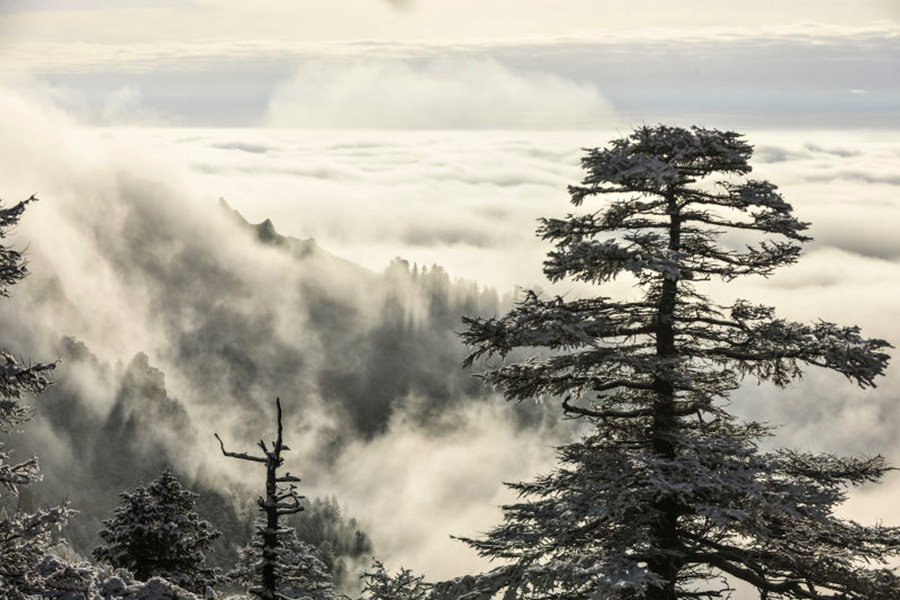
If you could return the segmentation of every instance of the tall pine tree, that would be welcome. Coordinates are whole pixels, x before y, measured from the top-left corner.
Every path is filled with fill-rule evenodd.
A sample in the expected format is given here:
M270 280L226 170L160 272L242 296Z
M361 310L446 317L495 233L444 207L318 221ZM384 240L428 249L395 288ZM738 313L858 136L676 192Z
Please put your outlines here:
M772 308L740 300L729 306L719 306L700 293L704 281L768 274L797 260L806 228L770 182L748 179L752 149L739 134L704 128L643 127L603 148L588 150L582 162L586 175L582 184L569 189L575 207L596 197L602 201L596 210L540 221L539 234L556 245L543 265L547 278L603 284L627 272L636 278L637 296L616 300L601 296L578 299L545 298L530 292L510 313L495 319L468 319L463 338L472 348L467 364L484 357L504 357L516 348L537 349L534 359L490 365L483 376L513 401L550 396L558 398L567 414L590 421L591 434L559 450L560 466L547 476L511 487L521 494L520 502L504 507L504 523L480 539L465 540L481 554L507 563L481 576L438 585L437 597L467 593L486 598L505 588L508 598L660 600L729 598L734 578L755 587L763 599L900 599L900 579L884 562L900 553L900 529L861 525L833 515L849 486L878 480L888 468L881 457L859 459L785 450L763 451L759 442L771 432L765 424L743 421L726 411L728 395L746 376L787 387L809 365L838 372L863 388L872 387L887 365L886 341L861 337L859 329L820 321L810 325L778 319ZM762 239L751 245L737 244L732 233L759 235Z
M0 496L4 501L0 514L0 595L5 598L20 598L42 588L42 578L37 568L51 545L51 532L63 524L70 512L64 507L42 509L32 513L23 509L14 501L21 488L40 480L37 457L18 462L0 441ZM33 411L21 402L24 395L41 393L49 384L49 375L56 363L28 363L16 358L8 349L0 347L0 433L6 435L17 430L32 417ZM0 297L9 297L9 287L19 282L28 274L22 253L0 243ZM0 206L0 242L5 239L18 222L28 204L36 199L32 197L9 207Z

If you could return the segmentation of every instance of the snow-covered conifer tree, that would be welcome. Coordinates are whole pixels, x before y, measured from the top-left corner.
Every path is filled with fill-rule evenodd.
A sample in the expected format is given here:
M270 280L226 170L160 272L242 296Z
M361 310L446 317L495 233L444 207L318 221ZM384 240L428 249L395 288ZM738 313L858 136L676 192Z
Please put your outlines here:
M140 485L133 491L120 494L122 502L115 510L114 518L104 521L105 528L98 533L104 543L93 550L93 557L114 567L128 569L139 581L146 581L153 577L160 577L193 592L201 593L221 580L215 569L206 566L204 553L221 533L213 528L209 522L200 519L195 510L198 494L183 489L175 476L168 469L148 485Z
M32 457L18 463L0 441L0 497L5 501L0 511L0 594L5 598L18 598L39 589L41 580L37 567L49 548L51 531L63 524L70 512L63 506L29 513L8 501L14 500L20 488L40 480L37 458ZM38 394L49 385L48 373L55 367L55 363L40 363L28 364L17 358L7 349L0 347L0 433L5 435L15 431L32 416L31 408L20 403L24 394ZM27 274L24 258L20 252L0 243L0 296L8 297L10 287L23 279ZM5 239L18 222L27 205L35 200L34 196L7 208L0 206L0 242Z
M332 575L314 546L299 539L294 530L288 530L279 539L279 546L276 551L280 570L278 581L278 592L282 597L292 599L310 598L314 600L330 600L336 597ZM255 539L249 544L238 549L239 563L229 574L229 578L234 582L247 585L255 585L260 577L257 570L262 561L262 539Z
M886 341L861 337L859 329L821 321L809 325L777 318L772 308L741 300L729 306L717 305L700 293L705 281L768 274L797 260L807 224L799 221L771 182L747 179L752 148L739 134L705 128L643 127L603 148L589 150L581 162L587 173L582 184L569 189L575 207L598 196L602 203L585 213L540 221L539 234L556 245L543 265L547 278L603 284L626 272L637 278L635 298L545 298L531 292L509 313L499 318L468 319L463 338L473 349L467 363L483 357L505 357L512 349L533 348L534 359L490 365L483 376L513 400L550 396L558 398L567 414L590 421L592 434L559 450L560 466L549 475L511 487L521 494L520 502L504 507L505 521L483 538L466 540L481 554L507 563L482 576L440 584L433 597L458 596L462 588L473 600L506 588L507 598L660 600L728 598L735 578L755 587L763 599L900 599L900 577L884 561L900 554L900 529L841 520L833 512L850 486L878 480L889 469L881 457L858 459L788 450L762 451L759 441L771 433L767 425L740 420L726 411L728 394L747 376L785 387L808 366L833 370L863 388L872 387L887 365ZM743 244L753 234L762 239Z
M229 457L263 464L266 469L266 478L265 497L260 496L257 500L258 507L266 519L257 525L258 547L260 551L260 561L255 566L257 586L250 588L249 592L264 600L276 600L284 596L285 577L294 569L291 565L281 562L291 554L282 552L284 539L292 533L292 529L283 527L279 521L282 516L299 513L304 509L301 503L302 496L297 493L295 484L301 479L288 473L279 476L278 469L283 465L284 459L282 453L291 449L283 442L282 429L282 410L280 399L276 398L276 409L277 435L270 448L262 439L258 444L264 456L257 456L227 451L220 437L216 434L223 454Z
M362 600L427 600L433 585L425 581L423 576L414 574L411 570L401 567L397 573L392 575L388 572L380 561L374 560L371 570L363 573L361 577L364 582Z

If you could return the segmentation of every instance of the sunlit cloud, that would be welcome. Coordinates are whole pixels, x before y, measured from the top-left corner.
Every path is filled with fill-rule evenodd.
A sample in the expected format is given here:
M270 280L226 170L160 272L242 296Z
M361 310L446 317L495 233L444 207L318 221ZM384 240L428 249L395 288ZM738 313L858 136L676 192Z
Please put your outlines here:
M396 414L386 435L370 442L358 442L351 447L321 483L324 488L339 486L356 514L373 526L375 545L391 558L392 563L428 573L431 578L450 578L484 568L484 560L461 542L451 540L449 536L475 536L496 524L500 516L499 505L513 501L516 496L496 480L494 474L503 472L505 481L519 481L551 469L555 458L554 446L573 434L564 427L552 431L517 428L509 418L508 408L501 403L488 406L469 406L431 429L423 429L406 422L403 412ZM373 495L372 489L390 487L389 493ZM462 497L473 501L461 502Z
M360 62L302 65L290 81L276 89L269 106L268 125L276 127L320 128L431 129L506 129L529 128L561 129L592 127L607 123L613 117L611 105L593 85L576 83L548 73L514 71L494 61L455 60L430 62L420 66L402 62Z

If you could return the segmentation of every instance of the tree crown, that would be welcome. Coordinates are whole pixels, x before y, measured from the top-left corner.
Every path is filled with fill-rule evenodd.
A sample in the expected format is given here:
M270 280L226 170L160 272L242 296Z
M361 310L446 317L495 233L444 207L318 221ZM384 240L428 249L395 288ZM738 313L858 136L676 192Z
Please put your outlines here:
M128 569L140 580L144 581L154 576L160 576L193 591L201 591L219 579L215 571L204 566L205 558L204 552L221 533L213 528L210 523L200 518L195 509L199 495L184 489L171 471L169 468L150 484L140 485L133 491L120 494L122 502L115 510L114 517L103 522L105 527L98 534L104 543L93 550L94 557L115 567Z

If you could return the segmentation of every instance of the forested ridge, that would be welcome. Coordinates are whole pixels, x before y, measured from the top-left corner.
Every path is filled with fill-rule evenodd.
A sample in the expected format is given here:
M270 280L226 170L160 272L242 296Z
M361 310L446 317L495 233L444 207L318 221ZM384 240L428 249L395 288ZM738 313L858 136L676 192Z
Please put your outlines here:
M118 258L124 268L137 269L158 283L172 342L167 351L192 386L212 391L207 403L229 405L228 399L258 396L263 405L262 389L295 392L289 404L300 420L307 405L302 394L314 385L330 401L336 420L325 433L326 441L310 459L324 469L351 441L382 435L395 409L425 424L460 403L478 401L487 395L482 385L457 368L465 352L454 331L463 314L495 314L500 302L496 292L465 281L454 281L440 266L417 266L399 258L377 274L324 252L313 242L278 235L271 221L251 225L222 201L219 208L256 242L288 257L297 270L327 269L331 275L364 286L372 295L364 301L343 294L343 288L302 281L306 328L320 339L321 364L311 376L300 353L274 333L274 316L262 310L242 311L240 304L250 291L229 285L229 276L199 255L178 266L183 273L167 272L147 255L137 264ZM67 497L76 511L70 515L63 536L73 552L88 557L99 540L97 533L118 503L120 492L148 483L168 468L198 495L196 510L224 534L211 540L207 562L225 572L237 561L236 547L252 540L255 499L244 487L216 487L195 472L186 456L216 448L214 439L202 439L183 402L168 389L166 373L144 351L112 362L99 358L85 342L60 330L54 350L64 366L40 397L35 419L65 450L64 456L45 454L36 439L22 435L9 440L17 454L44 454L43 469L59 473L35 487L21 490L11 506L37 507ZM364 526L343 511L339 497L308 498L304 511L287 520L299 539L315 548L335 584L356 587L357 573L375 552ZM39 302L72 311L54 273L32 273ZM265 412L253 414L243 430L253 437L253 418L264 424ZM197 318L187 330L175 325L186 312ZM174 289L192 277L193 293ZM409 397L416 397L416 411L407 411ZM211 310L203 306L211 296L217 298Z

